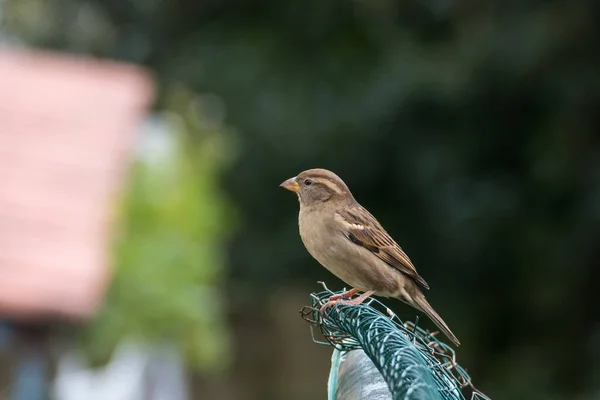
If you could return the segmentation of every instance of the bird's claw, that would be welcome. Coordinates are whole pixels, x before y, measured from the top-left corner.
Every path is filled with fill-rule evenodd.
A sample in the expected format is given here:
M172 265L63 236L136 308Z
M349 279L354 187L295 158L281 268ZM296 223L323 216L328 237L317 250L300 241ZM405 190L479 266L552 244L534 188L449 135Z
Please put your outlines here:
M360 298L350 299L342 298L341 294L340 297L336 298L337 299L332 299L333 296L324 304L321 306L320 311L322 313L328 308L337 305L345 305L356 306L361 304L364 300Z

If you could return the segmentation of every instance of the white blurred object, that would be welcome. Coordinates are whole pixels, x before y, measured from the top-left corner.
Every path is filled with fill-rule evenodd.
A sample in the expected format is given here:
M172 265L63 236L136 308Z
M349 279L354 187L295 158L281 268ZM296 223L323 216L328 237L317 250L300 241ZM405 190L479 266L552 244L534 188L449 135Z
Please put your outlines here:
M163 167L175 161L178 155L178 138L174 135L179 126L181 117L173 113L167 112L150 116L145 119L141 129L141 133L136 144L136 157L145 163L154 166Z
M58 363L56 376L52 392L52 399L58 400L188 400L187 384L182 359L175 349L169 346L159 347L152 347L130 342L126 342L117 349L111 361L102 369L88 369L77 352L72 351L63 356Z
M392 400L392 396L386 382L381 374L373 363L362 349L347 351L341 351L335 348L332 355L332 365L328 382L328 400L361 400L365 399L374 400Z

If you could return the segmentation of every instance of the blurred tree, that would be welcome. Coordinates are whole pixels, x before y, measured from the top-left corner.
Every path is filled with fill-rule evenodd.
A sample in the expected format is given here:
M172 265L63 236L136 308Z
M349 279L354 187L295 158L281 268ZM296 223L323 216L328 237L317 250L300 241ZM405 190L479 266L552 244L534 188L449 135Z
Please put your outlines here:
M105 359L124 336L132 336L145 340L171 341L177 344L194 365L205 368L225 367L229 359L228 331L225 322L225 305L220 288L223 284L225 256L224 241L232 230L235 213L218 186L218 177L222 169L230 159L224 129L211 111L211 98L198 97L179 87L173 87L165 97L165 111L162 119L152 121L140 143L140 159L132 171L131 182L120 213L125 226L116 241L116 275L103 313L90 325L86 336L87 347L93 357ZM193 139L186 133L193 128L199 135Z

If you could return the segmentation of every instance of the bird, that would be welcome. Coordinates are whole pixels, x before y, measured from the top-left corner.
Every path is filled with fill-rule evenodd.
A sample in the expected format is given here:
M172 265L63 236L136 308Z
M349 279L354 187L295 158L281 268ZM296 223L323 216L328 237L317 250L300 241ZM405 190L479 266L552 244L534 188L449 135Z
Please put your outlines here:
M348 187L340 177L326 169L317 168L304 171L280 184L283 188L296 193L300 206L298 218L299 231L303 244L312 257L328 270L353 288L340 294L332 295L320 310L339 304L358 305L373 295L389 298L396 298L426 314L445 335L458 347L460 342L447 325L425 298L423 291L430 288L426 281L419 275L411 260L371 213L357 202ZM364 292L357 297L351 298L360 292Z

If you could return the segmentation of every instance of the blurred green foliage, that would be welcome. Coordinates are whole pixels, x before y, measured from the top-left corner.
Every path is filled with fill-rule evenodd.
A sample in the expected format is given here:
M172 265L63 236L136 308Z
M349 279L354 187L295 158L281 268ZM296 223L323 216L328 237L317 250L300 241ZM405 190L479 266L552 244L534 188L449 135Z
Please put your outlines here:
M123 230L118 234L115 246L115 275L104 311L88 328L86 336L87 350L95 359L106 359L122 338L131 337L152 341L175 342L195 367L215 369L225 367L229 360L229 337L225 319L225 305L221 288L226 276L224 242L232 233L235 212L219 188L219 177L223 168L229 161L226 134L221 126L198 125L206 122L202 101L178 86L166 99L167 111L163 113L163 126L156 126L158 137L153 139L151 131L141 137L143 143L162 138L159 148L143 147L138 160L132 168L130 180L120 213ZM199 137L191 139L189 129L195 129ZM188 106L195 102L198 106L192 109Z
M521 399L596 398L600 390L600 296L597 286L600 281L600 57L600 2L593 0L545 1L455 0L291 1L183 0L8 0L7 10L21 10L35 2L44 13L7 13L4 22L11 32L33 44L138 62L152 68L164 88L177 82L198 93L213 93L227 109L227 121L239 130L236 159L221 181L239 211L240 226L229 247L231 269L226 281L236 309L250 313L260 297L271 288L294 285L315 291L314 280L333 280L303 249L297 234L297 201L276 185L305 168L322 167L333 169L346 180L358 200L372 211L402 245L432 288L427 297L464 343L458 355L479 387L493 398ZM187 248L186 239L174 249Z

